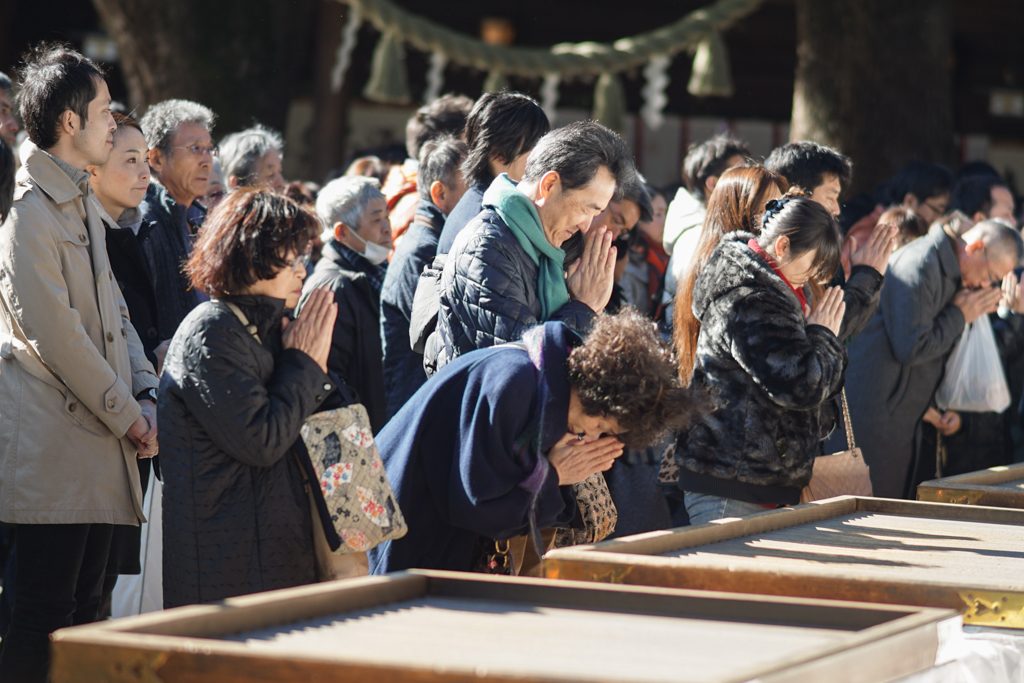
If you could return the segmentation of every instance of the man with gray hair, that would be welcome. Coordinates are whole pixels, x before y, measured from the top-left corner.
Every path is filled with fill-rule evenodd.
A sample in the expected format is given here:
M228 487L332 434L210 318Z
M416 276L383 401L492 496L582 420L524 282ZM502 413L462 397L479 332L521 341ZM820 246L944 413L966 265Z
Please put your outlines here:
M206 209L199 201L207 192L213 159L218 154L210 135L216 118L210 109L200 104L186 100L172 99L151 106L140 122L149 150L148 159L152 174L152 181L140 209L143 218L138 237L149 271L157 304L157 335L168 342L183 319L202 300L184 274L183 265L190 255L195 236L205 217ZM166 343L157 348L156 354L161 362Z
M460 169L468 151L466 143L450 135L427 141L420 149L418 180L419 201L414 219L402 240L398 242L384 281L381 297L381 336L383 344L384 376L388 419L393 416L426 380L422 354L413 350L410 343L410 323L417 284L425 266L433 260L446 218L465 192L466 184Z
M379 431L386 421L380 328L380 294L386 271L386 261L391 244L391 233L386 200L376 179L357 176L337 178L322 188L316 202L316 212L327 228L322 256L304 286L298 309L302 307L312 291L319 288L329 288L334 294L338 307L327 371L333 378L344 402L360 402L366 407L374 432Z
M286 185L282 173L283 141L279 133L261 125L257 125L248 129L225 136L220 143L220 159L224 176L229 191L242 186L254 186L265 187L279 193L283 192Z
M483 195L482 210L457 236L445 261L440 287L440 306L436 331L427 344L424 361L427 372L473 350L519 340L527 329L545 321L560 321L584 336L596 315L603 311L612 293L616 251L612 244L613 234L603 226L590 229L591 223L626 186L634 182L636 171L629 151L621 137L595 121L581 121L544 134L528 156L522 180L516 183L505 172L495 178ZM566 270L566 253L562 248L570 237L581 231L586 233L582 256Z

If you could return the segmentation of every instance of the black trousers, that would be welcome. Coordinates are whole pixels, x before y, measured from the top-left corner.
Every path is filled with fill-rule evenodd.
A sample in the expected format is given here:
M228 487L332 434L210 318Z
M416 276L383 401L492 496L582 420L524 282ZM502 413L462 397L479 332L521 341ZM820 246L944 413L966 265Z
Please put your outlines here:
M49 634L63 627L96 621L101 599L102 587L110 549L113 526L101 524L25 524L14 526L16 573L11 622L0 653L0 681L7 683L45 683L48 675L49 659Z

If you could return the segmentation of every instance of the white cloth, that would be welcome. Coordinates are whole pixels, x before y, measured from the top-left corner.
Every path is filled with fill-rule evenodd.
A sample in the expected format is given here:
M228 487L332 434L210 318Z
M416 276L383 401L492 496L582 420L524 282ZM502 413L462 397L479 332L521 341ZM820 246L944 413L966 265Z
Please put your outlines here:
M958 638L949 639L941 645L942 662L933 668L901 679L899 683L1019 683L1024 680L1024 632L1014 630L965 626Z
M118 577L112 594L111 611L114 618L136 615L163 609L162 573L162 483L156 476L151 476L144 500L144 511L149 522L142 525L141 536L140 560L142 571L140 575L122 575Z

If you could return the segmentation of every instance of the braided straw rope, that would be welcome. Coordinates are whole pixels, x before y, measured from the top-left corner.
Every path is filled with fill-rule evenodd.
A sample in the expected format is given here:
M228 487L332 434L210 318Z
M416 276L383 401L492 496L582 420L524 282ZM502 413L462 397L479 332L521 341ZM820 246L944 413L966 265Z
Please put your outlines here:
M509 75L538 78L554 73L563 77L588 76L621 71L643 65L656 55L672 55L693 48L711 32L724 30L757 7L762 0L719 0L709 7L694 11L673 23L646 33L617 40L610 44L590 42L559 44L549 49L499 46L487 44L444 27L432 21L418 17L397 6L390 0L337 0L349 4L382 33L393 30L407 43L424 52L441 52L451 62L485 71L498 71Z

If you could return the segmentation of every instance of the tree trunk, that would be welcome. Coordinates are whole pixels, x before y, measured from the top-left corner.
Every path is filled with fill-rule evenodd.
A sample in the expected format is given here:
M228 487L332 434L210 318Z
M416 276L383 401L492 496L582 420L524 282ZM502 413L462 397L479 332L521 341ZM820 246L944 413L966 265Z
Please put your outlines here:
M131 105L142 112L153 103L170 98L192 99L208 106L218 115L217 136L259 122L283 131L288 106L309 65L317 0L92 0L108 32L117 41Z
M797 63L792 116L791 140L809 139L838 148L854 160L855 170L850 194L869 191L912 159L948 163L953 159L952 78L953 0L797 0Z

